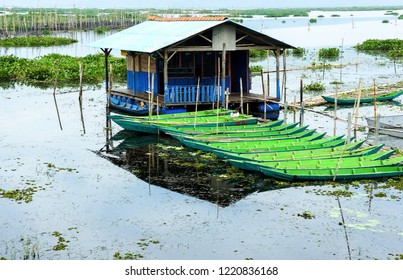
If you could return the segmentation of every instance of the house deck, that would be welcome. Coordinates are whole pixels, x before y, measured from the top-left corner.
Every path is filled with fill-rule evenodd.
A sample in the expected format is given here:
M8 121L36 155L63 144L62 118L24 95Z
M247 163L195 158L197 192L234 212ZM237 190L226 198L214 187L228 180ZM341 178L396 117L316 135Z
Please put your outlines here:
M116 94L130 98L135 97L136 100L148 103L150 98L149 94L145 92L136 92L136 95L133 95L133 90L121 88L122 89L112 89L111 92L112 94ZM152 94L153 100L152 99L153 104L161 106L172 106L197 105L194 101L181 102L179 103L175 102L169 103L171 102L165 103L164 95L160 94ZM254 103L261 103L265 101L265 100L262 94L248 93L243 96L243 104ZM241 104L241 94L238 92L233 92L229 94L228 101L229 104ZM266 98L266 102L272 101L276 102L280 101L277 98L268 96ZM210 104L214 102L198 102L199 105Z

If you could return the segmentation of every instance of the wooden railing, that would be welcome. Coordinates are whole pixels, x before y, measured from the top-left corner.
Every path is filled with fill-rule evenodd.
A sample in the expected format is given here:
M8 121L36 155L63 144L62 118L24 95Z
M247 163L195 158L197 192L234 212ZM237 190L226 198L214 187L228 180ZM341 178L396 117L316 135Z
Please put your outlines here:
M223 99L223 95L221 92L221 87L213 85L203 85L199 86L199 93L197 93L197 86L193 85L174 85L172 86L168 86L165 92L165 104L195 104L198 95L197 103L211 103L217 101L217 92L220 97L220 101L224 100Z

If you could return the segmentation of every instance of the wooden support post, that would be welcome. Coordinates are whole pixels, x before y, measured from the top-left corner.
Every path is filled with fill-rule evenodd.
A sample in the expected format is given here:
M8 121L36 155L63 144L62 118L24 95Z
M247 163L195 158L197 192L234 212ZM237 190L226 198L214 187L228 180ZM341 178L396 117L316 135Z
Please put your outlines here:
M196 103L195 108L195 112L194 125L194 129L196 126L197 117L198 105L199 94L200 82L200 77L198 77L198 80L196 94L196 99L195 103Z
M264 106L263 109L263 115L264 113L263 119L266 120L266 105L267 107L266 98L266 93L265 88L264 77L263 70L261 70L261 74L262 90L264 102L263 105Z
M221 101L225 102L225 97L226 81L226 43L223 43L222 58L222 80L221 85L222 83L222 88L221 92L223 100Z
M105 70L105 80L106 92L108 92L109 88L109 63L108 59L112 49L104 48L106 49L101 48L101 49L104 53L105 60L104 64Z
M168 56L168 52L165 48L164 53L164 66L163 70L164 88L164 94L165 100L167 99L166 94L170 94L168 92L168 64L169 60Z
M270 96L270 73L269 75L270 71L270 50L267 50L267 65L268 63L267 68L268 66L267 71L267 89L266 87L267 92L267 96Z
M280 82L280 49L277 48L275 52L276 54L276 98L280 100L281 99Z
M303 81L301 78L300 83L300 106L302 106L303 100Z
M284 103L288 102L287 101L286 85L287 83L286 66L286 49L284 49L283 52L283 93Z
M240 79L240 113L242 114L244 113L243 104L243 85L242 76Z

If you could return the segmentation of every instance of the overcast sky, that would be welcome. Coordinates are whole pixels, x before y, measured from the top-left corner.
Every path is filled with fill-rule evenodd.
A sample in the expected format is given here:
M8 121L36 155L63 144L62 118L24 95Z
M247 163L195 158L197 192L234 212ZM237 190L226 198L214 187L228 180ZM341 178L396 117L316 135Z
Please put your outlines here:
M341 7L364 6L398 6L403 5L402 0L338 0L334 1L324 0L284 0L280 1L260 0L210 0L206 1L200 0L197 1L185 0L102 0L0 0L4 7L28 7L43 8L47 7L56 8L131 8L201 8L209 9L220 8L238 9L249 8L282 8L305 7Z

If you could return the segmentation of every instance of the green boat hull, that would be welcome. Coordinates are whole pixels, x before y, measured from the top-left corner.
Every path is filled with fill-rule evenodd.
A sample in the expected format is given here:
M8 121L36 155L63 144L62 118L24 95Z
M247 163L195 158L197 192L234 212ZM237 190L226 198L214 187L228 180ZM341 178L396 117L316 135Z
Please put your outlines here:
M255 141L236 143L224 143L223 145L219 145L222 143L214 143L212 144L201 141L196 141L192 139L188 139L184 137L178 137L177 139L181 141L185 145L192 148L201 150L209 152L213 152L222 150L240 153L268 152L283 151L291 151L298 150L315 149L327 147L333 147L342 145L345 143L345 139L340 139L344 136L338 136L336 137L330 137L322 139L311 141L301 141L301 139L294 139L269 141ZM234 144L236 145L229 145Z
M170 114L166 114L147 116L137 116L137 118L142 119L148 119L146 120L153 119L157 120L162 119L168 119L193 117L215 116L219 115L220 116L229 115L236 112L233 110L225 109L223 108L219 108L221 109L216 110L218 109L205 110L194 112L196 111L179 113Z
M317 158L329 158L336 157L342 155L345 157L367 155L373 154L378 152L383 146L382 144L377 146L361 148L358 148L362 145L363 141L355 143L351 143L346 145L329 148L323 148L306 150L288 151L273 152L259 153L236 153L228 151L214 151L214 154L222 158L227 159L241 160L245 161L260 162L269 162L274 161L274 162L299 160Z
M308 126L303 126L301 127L296 127L288 129L280 130L272 130L256 131L250 132L250 131L235 133L227 133L207 134L197 135L191 136L195 139L202 140L225 139L228 139L228 141L235 139L241 140L245 138L250 138L269 137L267 138L274 137L291 137L296 134L307 133ZM309 130L310 134L309 135L313 134L316 130Z
M403 166L399 165L393 165L391 166L361 167L332 169L290 169L282 170L270 168L260 168L260 171L267 176L281 180L294 181L322 181L343 180L371 179L403 176Z
M244 142L242 143L261 141L273 141L290 140L294 139L295 140L300 140L309 141L322 139L327 133L315 133L316 130L308 130L290 135L283 135L281 134L277 135L257 136L247 137L247 136L239 138L233 137L225 138L215 137L209 138L205 138L199 139L204 142L212 144L219 143L232 143L237 142L235 143Z
M277 131L294 128L299 124L295 123L284 125L282 124L284 120L272 121L274 122L251 124L247 125L231 126L219 126L209 127L199 126L193 127L195 126L189 127L163 127L162 130L167 133L190 135L218 134L221 133L242 133L247 132L270 131Z
M214 116L200 117L196 118L196 124L195 122L195 118L192 117L186 118L164 119L158 120L139 119L138 117L118 115L111 115L107 116L116 123L123 128L127 130L157 134L162 129L160 128L168 126L175 127L185 127L202 126L206 127L221 126L232 126L253 124L257 124L257 118L252 117L244 115L241 115L237 117L225 116Z
M398 97L403 94L403 90L399 91L398 91L390 93L385 95L379 96L376 97L376 101L379 102L390 101ZM356 100L355 98L337 98L337 104L342 105L351 105L355 104ZM375 98L373 97L363 97L365 98L360 98L360 103L371 103L375 102ZM336 98L334 97L324 95L321 97L327 101L327 102L332 103L334 104Z
M332 158L312 159L297 160L291 161L269 162L259 162L236 160L229 160L230 163L239 168L254 171L258 171L262 168L270 168L283 170L294 169L327 169L346 168L367 167L371 167L391 165L396 165L402 163L403 157L397 157L389 159L389 158L395 151L384 151L386 152L377 153L370 155L347 157L343 157L343 155L336 156Z

